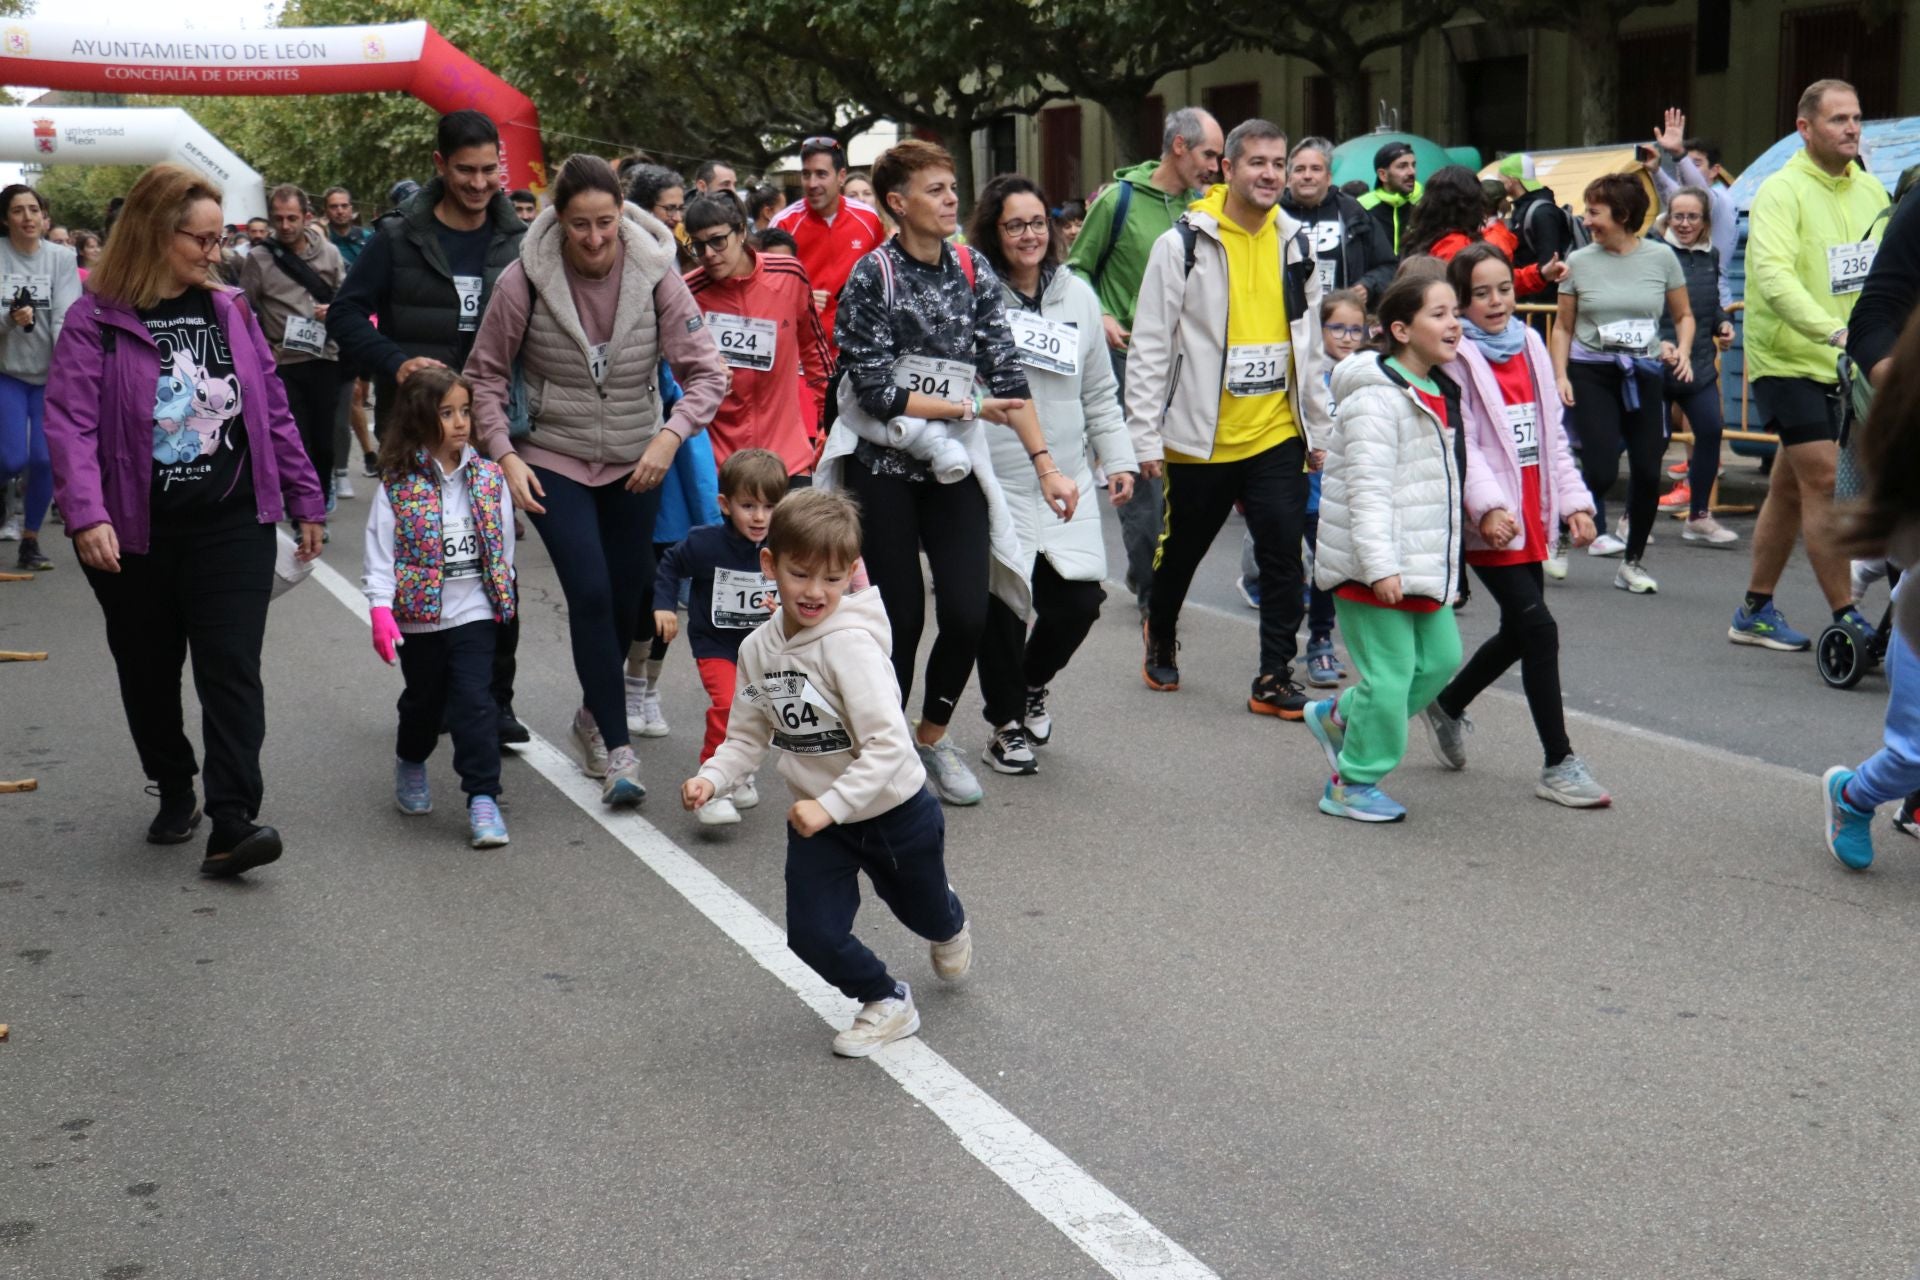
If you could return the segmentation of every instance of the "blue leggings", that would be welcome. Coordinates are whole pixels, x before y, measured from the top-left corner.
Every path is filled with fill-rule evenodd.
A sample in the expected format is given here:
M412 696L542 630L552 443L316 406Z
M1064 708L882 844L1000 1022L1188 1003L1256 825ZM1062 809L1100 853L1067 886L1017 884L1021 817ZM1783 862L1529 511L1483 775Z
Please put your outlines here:
M49 452L44 427L44 387L29 384L0 373L0 486L22 472L26 473L24 527L29 534L38 534L52 500L53 483Z
M1667 403L1678 407L1686 416L1688 426L1694 436L1689 465L1690 517L1697 519L1709 514L1709 502L1720 464L1720 452L1724 425L1719 382L1716 376L1703 384L1696 383L1683 390L1669 381L1665 394Z
M1920 790L1920 659L1897 631L1889 637L1886 661L1890 690L1884 725L1884 747L1859 766L1847 787L1847 799L1857 808L1866 812Z

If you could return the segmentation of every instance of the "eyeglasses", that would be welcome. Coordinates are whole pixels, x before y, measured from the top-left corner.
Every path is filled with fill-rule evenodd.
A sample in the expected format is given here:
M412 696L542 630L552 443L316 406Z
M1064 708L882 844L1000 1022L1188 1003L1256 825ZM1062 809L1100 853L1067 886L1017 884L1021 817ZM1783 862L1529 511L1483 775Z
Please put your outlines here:
M1672 223L1684 223L1689 224L1703 221L1703 215L1696 213L1670 212L1668 220Z
M676 217L683 213L685 206L684 202L680 203L659 203L653 206L653 211L656 216L672 215Z
M1048 227L1048 219L1043 216L1023 221L1009 221L1000 223L1000 228L1007 236L1016 238L1028 234L1044 234Z
M184 236L194 241L203 256L221 248L223 236L219 233L202 235L189 232L183 229L176 229L176 234Z
M1324 333L1329 334L1351 341L1362 341L1368 336L1366 326L1346 324L1328 324L1323 326Z
M717 255L722 252L734 234L733 229L727 229L719 235L702 238L690 237L689 242L694 254L699 257L704 257L710 254Z

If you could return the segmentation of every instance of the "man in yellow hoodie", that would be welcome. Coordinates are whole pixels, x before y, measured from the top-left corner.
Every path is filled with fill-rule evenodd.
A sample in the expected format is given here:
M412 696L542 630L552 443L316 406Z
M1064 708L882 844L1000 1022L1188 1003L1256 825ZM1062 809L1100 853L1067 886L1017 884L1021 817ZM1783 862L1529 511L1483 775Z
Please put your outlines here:
M1798 538L1804 531L1808 557L1835 620L1852 628L1863 644L1873 629L1852 603L1848 559L1836 550L1829 527L1836 470L1840 385L1835 361L1845 346L1850 315L1877 250L1888 193L1859 162L1862 117L1857 94L1845 81L1826 79L1809 86L1799 100L1796 125L1805 147L1758 187L1751 210L1748 240L1745 351L1756 420L1780 439L1767 496L1754 528L1750 585L1727 633L1733 642L1783 651L1808 650L1810 638L1792 628L1773 602L1773 593Z
M1252 712L1299 720L1307 699L1291 673L1304 606L1301 555L1308 487L1306 472L1315 432L1325 432L1329 417L1319 325L1320 283L1313 249L1300 224L1277 207L1285 182L1287 138L1274 124L1254 119L1235 128L1225 140L1224 185L1216 185L1154 244L1136 305L1125 397L1129 427L1145 476L1164 470L1165 510L1149 600L1143 680L1156 691L1178 689L1174 631L1193 573L1236 502L1243 503L1259 566L1261 612L1259 669L1247 704Z

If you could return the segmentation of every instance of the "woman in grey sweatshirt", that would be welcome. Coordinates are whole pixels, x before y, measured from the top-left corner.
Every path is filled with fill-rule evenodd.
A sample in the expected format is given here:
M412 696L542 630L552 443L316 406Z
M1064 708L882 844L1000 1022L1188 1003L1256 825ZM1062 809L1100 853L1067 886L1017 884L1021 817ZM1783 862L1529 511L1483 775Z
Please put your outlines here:
M52 472L43 423L43 402L54 342L67 309L81 294L74 250L42 241L44 202L33 188L16 183L0 191L0 208L5 212L7 235L0 243L0 306L6 313L0 324L0 485L25 472L25 509L17 563L22 570L48 570L54 566L41 550L38 534L52 499Z

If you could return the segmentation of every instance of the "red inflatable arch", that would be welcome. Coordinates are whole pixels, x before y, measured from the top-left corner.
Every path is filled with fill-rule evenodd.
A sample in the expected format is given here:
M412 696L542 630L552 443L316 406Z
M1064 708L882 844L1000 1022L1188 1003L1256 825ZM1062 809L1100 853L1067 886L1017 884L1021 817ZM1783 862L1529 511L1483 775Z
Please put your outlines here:
M537 112L531 100L456 48L424 21L356 27L299 27L236 31L127 30L20 18L0 25L0 82L76 91L200 95L293 95L391 91L406 91L439 112L473 108L491 117L501 133L506 186L539 190L546 184Z

